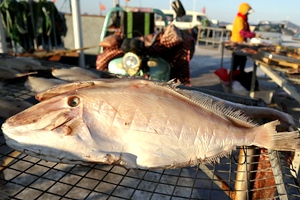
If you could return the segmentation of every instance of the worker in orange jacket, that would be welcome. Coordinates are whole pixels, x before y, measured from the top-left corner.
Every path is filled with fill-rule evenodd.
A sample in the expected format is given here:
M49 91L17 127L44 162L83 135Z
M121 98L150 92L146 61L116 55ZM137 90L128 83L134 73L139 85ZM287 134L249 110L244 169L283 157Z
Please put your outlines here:
M255 37L255 33L250 31L249 25L248 22L248 15L253 12L252 8L251 7L248 3L241 3L239 6L238 12L234 20L233 25L231 39L232 42L246 42L248 38L252 38ZM234 55L233 53L232 69L235 70L239 67L239 71L243 73L246 65L247 58L246 56Z

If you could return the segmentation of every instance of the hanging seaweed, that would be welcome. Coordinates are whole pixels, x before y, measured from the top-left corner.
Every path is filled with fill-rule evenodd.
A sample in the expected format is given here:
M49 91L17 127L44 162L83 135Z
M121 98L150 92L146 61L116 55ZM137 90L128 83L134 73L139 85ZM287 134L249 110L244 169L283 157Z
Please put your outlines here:
M26 1L4 0L0 5L1 16L3 25L7 35L18 47L22 47L19 53L26 52L33 52L39 47L43 49L50 50L55 46L56 47L62 43L61 36L65 36L67 28L63 16L59 12L53 2L49 2L45 0L33 1L30 2Z
M17 1L13 0L4 0L0 5L2 21L4 27L8 36L15 42L20 44L20 46L22 42L21 39L21 35L25 33L25 31L22 27L23 23L21 22L22 18L21 12L19 10L19 4Z

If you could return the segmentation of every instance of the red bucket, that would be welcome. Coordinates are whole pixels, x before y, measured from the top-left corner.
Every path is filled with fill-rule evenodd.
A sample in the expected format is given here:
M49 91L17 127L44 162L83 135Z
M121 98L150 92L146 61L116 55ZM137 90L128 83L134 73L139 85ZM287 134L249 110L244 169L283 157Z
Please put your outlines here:
M214 72L221 80L225 82L229 82L230 77L228 72L227 69L223 68L220 68Z
M229 74L227 69L223 68L220 68L214 72L221 80L225 82L229 82L230 80L230 74ZM233 80L235 77L236 76L240 74L240 70L234 70L232 73Z

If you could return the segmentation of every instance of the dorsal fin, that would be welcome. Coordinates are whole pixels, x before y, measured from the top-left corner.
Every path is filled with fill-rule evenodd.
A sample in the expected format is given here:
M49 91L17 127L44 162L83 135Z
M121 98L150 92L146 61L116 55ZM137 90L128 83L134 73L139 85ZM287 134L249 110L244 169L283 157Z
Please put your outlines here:
M208 95L199 91L194 90L180 89L177 86L180 84L169 82L167 83L161 84L163 83L157 83L160 85L173 91L196 104L197 105L205 109L213 112L224 119L231 121L234 124L238 126L245 127L253 127L258 125L258 124L254 122L254 121L244 114L242 110L239 110L232 107L226 106L226 105L225 101L216 101Z

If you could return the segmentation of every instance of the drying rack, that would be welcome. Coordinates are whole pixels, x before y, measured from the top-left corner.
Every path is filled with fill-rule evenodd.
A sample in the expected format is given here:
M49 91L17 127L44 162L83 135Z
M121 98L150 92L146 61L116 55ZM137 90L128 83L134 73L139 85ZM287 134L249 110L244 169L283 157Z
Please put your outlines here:
M222 158L219 163L205 165L201 164L195 167L189 167L181 169L155 170L126 169L116 166L96 164L90 166L61 164L49 162L14 151L6 145L2 132L0 132L0 161L1 165L0 172L0 199L35 199L42 200L49 199L53 200L58 199L70 200L77 199L160 199L242 199L254 199L264 194L263 199L299 199L300 197L297 181L291 173L293 168L290 164L291 154L252 147L237 147L228 157ZM16 82L6 84L2 87L1 94L23 99L30 102L36 103L33 93L25 89L22 79ZM206 90L198 89L225 99L248 105L259 106L265 106L264 101ZM245 170L239 171L239 166L243 166ZM241 174L246 178L238 179Z

